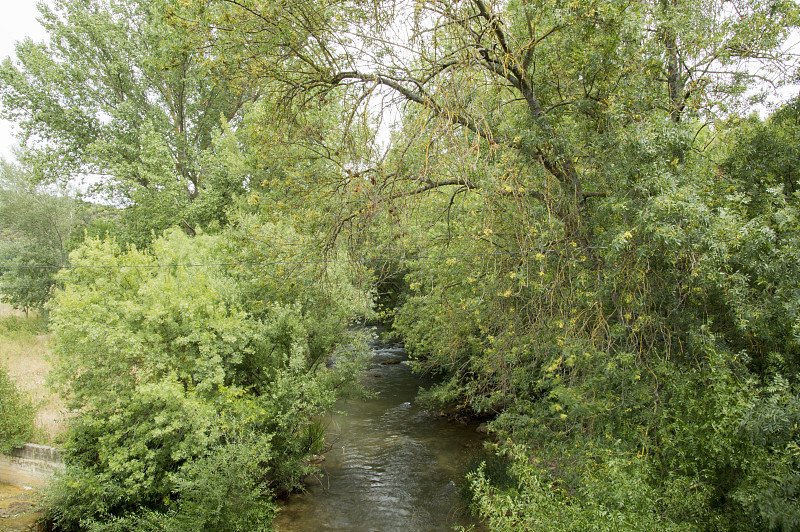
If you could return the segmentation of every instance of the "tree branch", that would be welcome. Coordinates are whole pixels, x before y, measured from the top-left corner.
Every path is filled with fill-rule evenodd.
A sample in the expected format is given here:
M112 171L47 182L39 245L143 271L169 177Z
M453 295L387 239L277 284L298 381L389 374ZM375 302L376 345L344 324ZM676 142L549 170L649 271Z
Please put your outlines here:
M413 91L404 86L398 81L387 76L379 74L368 74L355 71L342 71L329 78L328 83L337 85L347 80L356 80L364 82L374 83L391 88L408 100L421 105L429 109L437 116L443 116L452 123L463 126L491 143L498 143L497 137L491 129L480 126L473 120L465 116L455 113L448 109L443 107L432 97L420 89Z

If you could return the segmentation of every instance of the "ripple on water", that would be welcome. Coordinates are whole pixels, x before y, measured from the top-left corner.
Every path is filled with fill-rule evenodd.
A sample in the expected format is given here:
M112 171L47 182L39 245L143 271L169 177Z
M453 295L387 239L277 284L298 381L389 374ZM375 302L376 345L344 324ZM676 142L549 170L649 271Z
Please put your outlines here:
M381 375L370 380L379 394L377 398L366 402L350 401L340 403L337 409L346 412L344 416L332 416L327 438L333 445L323 464L325 476L305 493L291 496L276 520L277 530L284 532L331 531L351 532L394 531L422 532L448 530L457 524L472 524L471 520L463 514L457 486L459 470L468 459L470 448L480 448L479 437L472 427L459 427L423 410L413 402L421 381L406 364L382 364L388 360L407 360L407 355L401 347L375 349L374 364L366 375Z

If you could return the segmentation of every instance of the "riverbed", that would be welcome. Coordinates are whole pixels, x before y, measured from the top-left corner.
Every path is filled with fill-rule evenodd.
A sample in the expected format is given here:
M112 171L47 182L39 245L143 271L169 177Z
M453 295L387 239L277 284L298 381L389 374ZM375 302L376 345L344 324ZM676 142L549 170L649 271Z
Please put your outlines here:
M36 491L0 481L0 531L13 532L30 531L36 523L40 516L37 506L38 500L38 495Z

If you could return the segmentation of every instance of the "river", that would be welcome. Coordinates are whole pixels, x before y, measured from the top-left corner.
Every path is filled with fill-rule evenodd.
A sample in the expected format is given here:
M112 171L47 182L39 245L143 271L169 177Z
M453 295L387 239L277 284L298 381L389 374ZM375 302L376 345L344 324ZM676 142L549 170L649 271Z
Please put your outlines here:
M320 478L309 485L307 492L290 495L274 523L279 532L331 531L352 532L393 531L416 532L449 530L456 525L478 524L467 514L465 501L459 496L459 488L466 465L482 453L482 435L476 432L476 423L464 426L453 424L435 412L425 410L413 402L419 388L432 383L412 373L405 350L399 345L373 344L371 364L361 377L378 395L375 399L341 401L336 408L344 413L329 416L326 438L332 448L325 455Z

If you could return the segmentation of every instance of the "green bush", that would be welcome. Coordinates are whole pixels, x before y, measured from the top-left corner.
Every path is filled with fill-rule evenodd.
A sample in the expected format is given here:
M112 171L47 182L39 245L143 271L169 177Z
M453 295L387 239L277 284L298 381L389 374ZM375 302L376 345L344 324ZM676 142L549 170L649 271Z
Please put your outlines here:
M520 530L563 531L618 531L685 530L690 529L665 519L658 513L658 497L648 483L642 461L635 458L610 457L583 471L586 476L583 486L577 490L570 488L553 476L547 462L531 455L530 451L519 445L508 451L514 455L511 470L519 482L513 487L503 487L493 484L483 467L469 476L475 495L475 504L480 513L487 518L491 531L515 532Z
M153 242L152 251L123 250L113 241L90 240L70 256L74 265L100 265L104 268L80 267L64 271L59 278L64 287L55 294L51 316L55 359L52 374L71 407L81 413L71 424L64 450L67 471L52 487L47 503L49 520L60 530L257 530L268 527L275 510L272 496L297 487L309 470L307 457L319 451L322 434L315 419L356 383L361 357L327 369L323 361L340 345L366 345L342 329L346 321L326 319L355 314L345 298L321 301L324 291L303 293L304 300L289 299L277 284L273 291L260 289L257 307L246 295L245 282L224 266L222 238L203 235L191 237L174 230ZM246 276L246 283L273 278L268 271Z
M36 411L30 399L16 387L10 376L6 367L0 364L0 453L7 453L14 447L26 442L33 436Z

